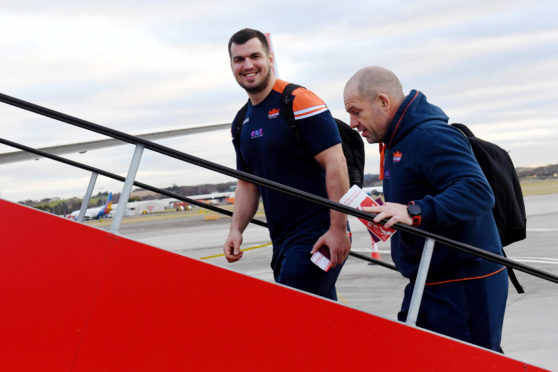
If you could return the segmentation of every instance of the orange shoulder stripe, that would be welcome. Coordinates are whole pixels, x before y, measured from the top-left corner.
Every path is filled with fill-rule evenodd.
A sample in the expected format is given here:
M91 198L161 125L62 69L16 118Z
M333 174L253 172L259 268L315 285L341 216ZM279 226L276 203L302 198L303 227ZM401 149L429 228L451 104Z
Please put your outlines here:
M296 120L312 116L329 110L322 99L312 92L305 89L296 89L293 93L294 97L293 106L293 110Z
M274 90L280 93L282 93L287 85L289 84L288 82L278 79L277 79L274 84L273 89Z
M302 87L295 89L292 93L294 97L293 102L293 108L294 118L297 120L312 116L329 110L322 99L312 92ZM281 94L289 83L283 80L277 79L273 87L273 89Z

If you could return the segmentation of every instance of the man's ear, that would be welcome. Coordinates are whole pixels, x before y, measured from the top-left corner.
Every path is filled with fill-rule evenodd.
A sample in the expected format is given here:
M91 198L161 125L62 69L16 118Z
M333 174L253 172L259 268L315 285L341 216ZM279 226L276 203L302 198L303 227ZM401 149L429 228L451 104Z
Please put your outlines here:
M390 107L391 109L392 102L389 96L383 93L379 93L377 96L377 100L378 100L380 105L384 110L389 111Z
M274 53L272 52L270 52L268 57L271 65L273 66L273 72L275 75L275 60Z

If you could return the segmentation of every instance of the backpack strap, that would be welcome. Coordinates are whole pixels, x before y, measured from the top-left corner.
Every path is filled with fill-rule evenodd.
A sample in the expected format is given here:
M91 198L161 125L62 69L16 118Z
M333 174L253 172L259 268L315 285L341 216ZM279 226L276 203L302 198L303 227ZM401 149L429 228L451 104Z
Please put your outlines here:
M294 117L293 106L293 102L294 98L292 94L294 90L303 87L294 83L289 83L284 89L280 101L280 113L283 118L287 123L290 128L295 131L297 141L301 141L301 136L297 126L296 121Z
M239 149L240 135L242 127L244 121L248 106L248 101L237 113L233 121L231 129L232 139L233 145L234 143L235 148Z
M349 125L337 118L334 118L338 128L341 139L341 143L344 155L346 160L349 176L350 185L356 185L362 188L364 180L364 169L365 157L364 144L361 135L356 130L352 129Z
M289 83L283 91L280 100L280 114L287 123L290 128L295 131L297 141L301 141L301 136L295 121L293 109L293 102L294 98L292 92L302 86L293 83ZM238 148L240 140L240 134L247 110L248 106L248 101L237 113L233 121L231 130L233 145Z
M507 267L508 275L509 278L516 290L518 294L526 293L525 292L523 288L519 282L515 273L515 272L512 267ZM507 256L503 248L502 249L503 254L507 259Z

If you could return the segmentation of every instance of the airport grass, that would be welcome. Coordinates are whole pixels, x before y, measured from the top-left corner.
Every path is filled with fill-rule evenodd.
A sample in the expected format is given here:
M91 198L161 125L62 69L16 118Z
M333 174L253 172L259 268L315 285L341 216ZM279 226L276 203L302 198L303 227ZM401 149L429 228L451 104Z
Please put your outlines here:
M523 195L528 196L554 194L558 193L558 178L546 179L543 180L539 179L531 178L529 179L525 179L520 181Z
M195 217L196 216L202 216L207 217L208 220L212 220L212 216L217 216L218 219L225 218L230 218L229 216L209 210L201 208L195 208L190 210L184 211L167 210L165 211L125 217L122 221L123 224L129 223L153 221L157 221L171 219ZM89 225L98 227L107 226L112 223L112 218L103 218L105 219L85 221L85 223ZM254 218L262 220L265 220L265 215L262 202L261 202ZM231 211L233 211L234 205L220 205L219 208Z

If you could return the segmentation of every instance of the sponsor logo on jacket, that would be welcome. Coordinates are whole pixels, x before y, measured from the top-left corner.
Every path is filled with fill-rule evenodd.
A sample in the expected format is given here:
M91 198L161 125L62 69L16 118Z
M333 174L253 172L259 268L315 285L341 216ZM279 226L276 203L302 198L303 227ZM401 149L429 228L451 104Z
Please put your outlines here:
M255 139L258 138L263 137L263 128L259 128L261 129L258 129L251 131L251 139Z
M277 118L279 115L279 109L275 108L277 109L271 109L268 113L268 118L271 119Z

